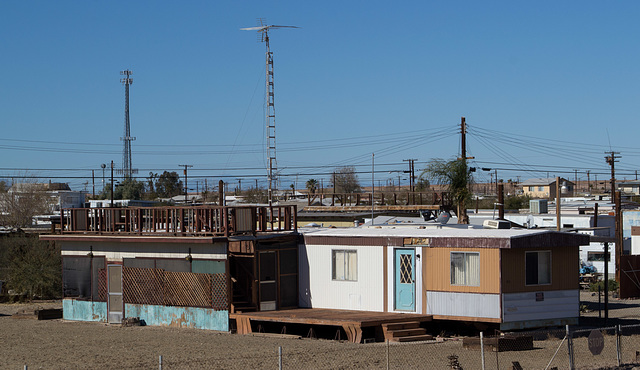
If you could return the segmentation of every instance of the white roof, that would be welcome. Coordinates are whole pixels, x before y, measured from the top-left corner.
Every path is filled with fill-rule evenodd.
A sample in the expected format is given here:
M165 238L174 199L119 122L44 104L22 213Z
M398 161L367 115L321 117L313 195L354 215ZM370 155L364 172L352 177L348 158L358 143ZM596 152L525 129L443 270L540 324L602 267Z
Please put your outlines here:
M386 227L372 226L374 227L344 228L327 228L311 230L307 229L299 229L303 234L317 236L348 237L445 237L468 238L510 238L528 236L547 233L556 231L533 229L471 229L449 228L445 226L441 228L437 227L401 226L384 226Z

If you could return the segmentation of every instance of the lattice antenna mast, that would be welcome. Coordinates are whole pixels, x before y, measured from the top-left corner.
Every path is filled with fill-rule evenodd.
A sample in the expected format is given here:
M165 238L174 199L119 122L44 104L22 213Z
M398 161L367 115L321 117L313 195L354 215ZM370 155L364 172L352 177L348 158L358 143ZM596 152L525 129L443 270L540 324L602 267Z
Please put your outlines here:
M124 70L119 73L125 77L120 80L125 87L125 118L124 135L121 139L124 144L122 161L123 161L122 169L124 178L130 178L133 172L132 167L131 142L137 138L130 136L129 100L129 86L133 83L133 79L129 77L132 75L132 71L128 70Z
M269 37L268 30L280 28L300 28L295 26L264 25L264 19L259 19L257 23L261 24L257 27L241 28L241 30L254 30L260 33L261 41L265 43L266 47L266 72L265 111L266 133L266 152L268 171L268 199L269 205L272 205L273 199L273 190L277 183L276 139L274 92L274 81L273 54L270 50Z

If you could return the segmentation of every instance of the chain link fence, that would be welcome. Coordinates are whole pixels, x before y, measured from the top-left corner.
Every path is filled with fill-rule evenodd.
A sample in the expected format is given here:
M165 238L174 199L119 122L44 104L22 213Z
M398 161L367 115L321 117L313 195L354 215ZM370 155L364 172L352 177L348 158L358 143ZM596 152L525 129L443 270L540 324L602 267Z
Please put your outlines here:
M232 369L427 369L480 369L484 370L503 369L610 369L617 368L630 369L640 364L640 324L577 330L541 330L513 333L492 333L492 335L451 340L408 343L373 343L350 346L345 343L338 343L330 349L324 348L318 351L297 349L288 351L286 347L273 348L273 352L251 354L249 349L239 350L236 356L205 354L200 358L173 360L169 357L158 356L158 367L165 370L203 368Z

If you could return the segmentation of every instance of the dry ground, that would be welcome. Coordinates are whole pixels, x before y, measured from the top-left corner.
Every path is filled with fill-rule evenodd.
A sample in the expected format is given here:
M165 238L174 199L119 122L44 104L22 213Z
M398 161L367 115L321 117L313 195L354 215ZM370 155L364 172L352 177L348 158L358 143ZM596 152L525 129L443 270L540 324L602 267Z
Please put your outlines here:
M61 302L29 304L0 304L0 369L22 369L25 364L30 369L107 368L135 368L158 369L159 356L163 356L163 369L198 368L241 369L278 369L278 346L283 349L283 369L342 369L365 368L386 369L388 360L391 369L449 369L450 355L457 355L459 363L466 369L481 369L481 355L479 350L463 350L461 341L452 341L388 346L384 343L364 344L279 336L246 336L202 330L159 327L124 327L95 323L55 320L41 321L26 319L14 319L10 315L22 309L61 307ZM510 369L513 361L518 361L526 369L544 369L560 347L552 365L563 369L568 367L566 345L559 337L535 341L533 350L516 352L486 353L487 369ZM580 367L589 368L615 364L615 345L612 352L610 344L600 357L595 357L579 346L576 351L580 356ZM637 346L640 351L640 335L624 340L628 350L625 355L631 358L631 348L638 338Z

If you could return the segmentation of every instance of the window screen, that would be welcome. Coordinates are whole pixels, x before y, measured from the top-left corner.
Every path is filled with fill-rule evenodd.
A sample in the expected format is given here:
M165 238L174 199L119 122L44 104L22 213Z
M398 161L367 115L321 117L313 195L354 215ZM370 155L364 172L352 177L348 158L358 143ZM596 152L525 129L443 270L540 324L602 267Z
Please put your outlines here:
M332 250L332 280L353 281L357 281L357 252L354 250Z
M453 252L450 254L451 266L451 285L480 286L480 260L478 252Z

